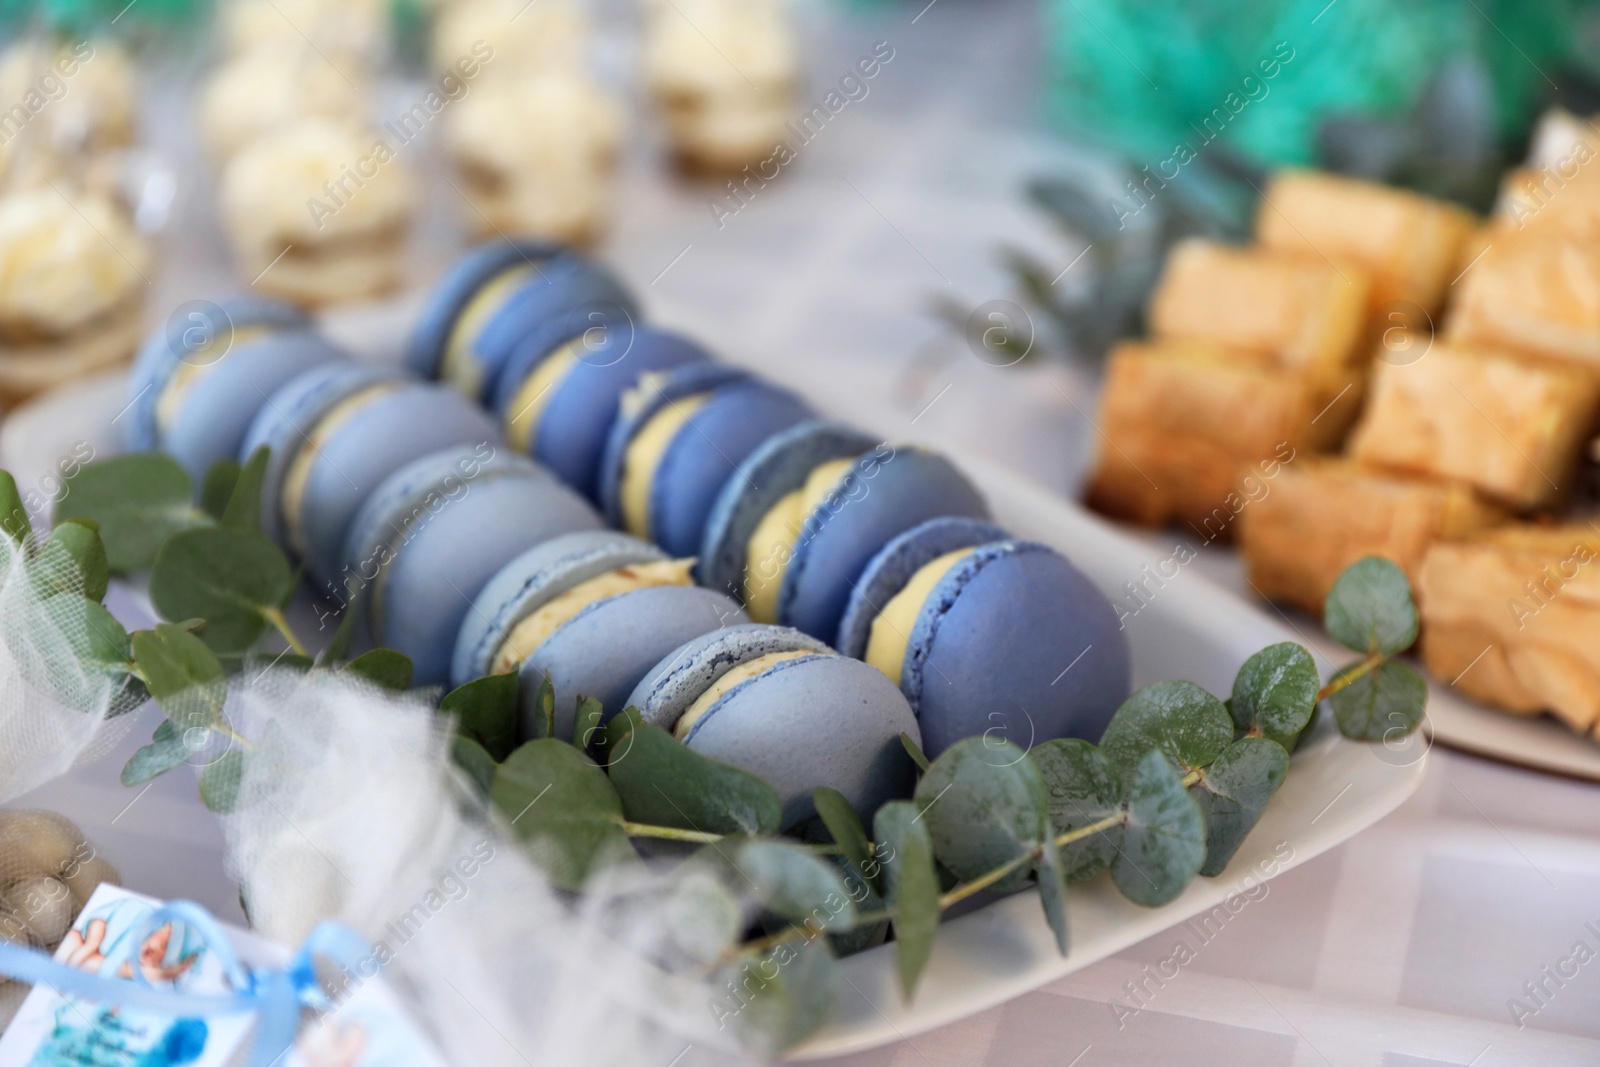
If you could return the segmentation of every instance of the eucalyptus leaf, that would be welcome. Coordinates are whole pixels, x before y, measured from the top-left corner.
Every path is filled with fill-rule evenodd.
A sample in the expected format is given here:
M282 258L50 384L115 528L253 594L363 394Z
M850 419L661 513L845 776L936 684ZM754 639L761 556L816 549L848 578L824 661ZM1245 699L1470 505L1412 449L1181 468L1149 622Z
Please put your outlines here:
M915 800L939 861L962 881L978 878L1031 850L1049 835L1049 794L1036 765L1017 747L1008 742L992 743L983 738L966 738L946 749L932 764L915 789ZM1031 872L1025 866L995 885L1001 892L1023 884Z
M131 787L140 785L186 762L189 752L183 741L182 734L174 722L165 718L155 730L151 743L138 749L121 771L121 781L124 786Z
M926 773L930 765L930 761L919 745L908 734L901 732L900 737L901 745L921 773Z
M868 873L876 867L872 857L873 850L859 816L849 801L837 790L827 787L820 787L814 790L813 799L818 814L856 876L862 878L870 885L876 885L877 879Z
M1051 824L1055 837L1099 822L1122 811L1124 788L1119 772L1098 748L1080 739L1056 739L1034 747L1028 754L1039 770L1048 791ZM1121 823L1060 847L1060 864L1068 882L1083 881L1110 866L1121 844L1125 828Z
M358 617L356 602L360 592L352 591L346 600L339 618L339 623L331 639L319 658L320 663L336 663L346 659L354 637L355 624Z
M694 752L658 726L638 725L629 732L625 755L613 756L608 770L628 821L719 834L755 834L776 832L781 820L781 804L773 788L753 774Z
M244 771L245 755L240 748L230 748L215 761L201 771L198 787L201 800L208 809L219 814L228 814L237 809Z
M213 520L220 521L226 511L242 470L241 465L234 459L224 458L216 461L205 471L200 490L200 509Z
M216 656L202 641L179 626L161 622L152 630L138 631L130 637L133 655L152 697L167 716L183 729L194 727L210 728L217 724L226 695L226 678L224 668Z
M565 742L548 737L527 742L512 753L495 774L491 790L492 802L505 816L535 863L539 864L558 887L577 891L601 865L625 861L634 855L623 827L622 801L606 775L593 761Z
M1127 899L1144 906L1157 907L1175 899L1199 870L1206 857L1206 826L1200 807L1183 786L1180 774L1160 751L1150 751L1139 761L1131 777L1128 801L1128 818L1123 847L1111 868L1114 883Z
M1246 737L1235 742L1215 760L1191 794L1200 807L1206 826L1206 859L1199 873L1212 878L1221 873L1258 820L1267 803L1280 787L1288 771L1288 754L1278 742L1265 738Z
M1294 642L1284 642L1267 647L1249 658L1236 675L1231 698L1226 706L1240 730L1258 729L1262 735L1286 746L1305 728L1314 712L1320 681L1313 658L1306 649Z
M838 968L824 938L807 941L782 943L756 956L746 958L716 973L717 992L708 1005L719 1029L731 1028L746 1051L768 1060L808 1038L825 1024L836 997L839 979Z
M1395 742L1414 731L1424 719L1427 697L1427 686L1420 674L1408 664L1390 660L1380 664L1327 698L1341 734L1353 740L1372 742ZM1361 669L1360 663L1336 673L1335 679Z
M409 688L413 675L413 665L411 659L400 652L386 648L376 648L365 653L344 665L343 670L362 677L384 689L396 692L404 692Z
M1368 556L1352 564L1342 572L1330 590L1324 604L1324 624L1330 635L1347 647L1362 653L1398 654L1411 647L1417 638L1419 622L1409 583L1403 571L1391 561L1378 556Z
M267 446L259 446L241 468L220 521L221 526L227 529L250 533L259 532L261 527L262 488L269 459L269 450Z
M874 832L883 869L887 897L892 907L897 974L903 996L907 1002L911 1000L930 956L940 918L940 886L935 866L932 840L915 804L905 801L892 801L880 807L874 819Z
M539 681L533 701L533 706L535 713L532 717L532 735L534 739L553 738L555 734L554 723L555 694L550 677L547 672Z
M1118 709L1100 741L1100 749L1127 780L1151 749L1160 750L1173 764L1187 770L1207 766L1234 738L1233 720L1221 701L1200 687L1188 681L1163 681L1138 690Z
M174 459L162 453L133 453L94 461L83 466L71 484L70 492L55 507L55 522L81 516L97 522L113 573L124 573L147 569L154 564L159 550L176 533L209 523L209 517L193 505L193 485L185 469Z
M8 471L0 470L0 533L17 543L23 542L31 531L31 526L25 505L22 499L15 479Z
M599 734L604 720L604 708L599 700L592 698L579 698L574 717L571 743L581 750L587 752Z
M452 739L452 759L477 788L481 796L490 796L497 768L496 762L484 748L469 736L457 735Z
M91 670L125 675L131 665L132 648L129 636L119 621L98 602L72 592L57 593L46 602L46 611L56 622L82 665Z
M1070 942L1066 895L1066 879L1060 851L1054 848L1044 848L1035 868L1035 873L1041 904L1047 920L1055 936L1059 953L1063 956L1068 955Z
M446 694L440 704L441 712L456 716L458 735L475 740L495 762L505 760L514 748L517 722L518 677L515 671L478 678Z
M202 638L210 648L223 652L248 649L269 625L269 612L276 612L293 592L294 574L285 555L271 540L259 533L216 528L189 529L172 536L158 552L150 580L150 599L161 617L172 622L197 617L208 620Z
M815 932L836 928L848 929L855 920L854 902L837 870L822 858L800 845L776 839L758 839L741 844L734 856L735 865L757 900L765 910L789 922Z
M664 933L670 937L672 947L689 966L702 966L711 962L736 944L744 926L744 915L735 894L716 873L686 863L673 871L666 883L663 905ZM645 921L653 921L657 915L645 911ZM653 888L648 891L653 895L659 892Z
M608 767L626 757L631 748L631 733L642 724L642 716L636 707L629 706L609 720L602 729L596 743L596 757Z
M109 584L110 569L104 546L97 529L89 520L76 519L66 521L57 526L43 543L28 567L34 584L45 594L62 591L77 592L97 603L103 600Z

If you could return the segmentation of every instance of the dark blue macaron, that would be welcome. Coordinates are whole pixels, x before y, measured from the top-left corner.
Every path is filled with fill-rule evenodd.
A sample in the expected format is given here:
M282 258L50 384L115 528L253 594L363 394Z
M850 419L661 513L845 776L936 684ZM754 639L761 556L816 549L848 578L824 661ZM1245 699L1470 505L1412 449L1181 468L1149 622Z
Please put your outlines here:
M727 627L697 638L672 652L644 677L626 701L638 708L644 721L674 732L690 749L753 772L774 787L782 801L784 826L791 825L814 813L813 792L822 785L839 790L866 820L886 801L911 794L916 773L899 739L902 732L920 743L919 724L902 694L881 672L857 660L838 655L818 640L792 629L759 625Z
M812 417L810 407L793 394L734 368L701 362L649 377L624 397L620 415L611 428L601 468L600 497L609 521L638 536L650 538L674 556L689 557L700 551L706 522L717 498L742 461L776 433Z
M353 592L366 636L374 643L409 655L414 665L414 685L433 685L451 682L451 658L474 599L497 572L529 548L577 530L596 530L602 522L586 502L537 465L498 446L457 446L422 457L394 472L371 494L351 524L336 592Z
M916 447L880 444L855 452L867 439L834 423L812 422L775 437L751 454L728 482L708 522L702 551L707 585L744 591L755 618L797 628L826 640L835 639L853 591L868 563L896 536L930 519L943 516L987 517L987 505L972 483L946 458ZM751 540L762 530L770 535L773 510L799 503L799 508L780 525L781 539L762 550L760 559L749 559ZM758 600L751 597L758 587L763 594Z
M1012 539L997 527L965 518L928 521L893 540L866 566L840 626L838 645L843 654L864 658L895 679L918 716L927 753L933 757L963 737L1002 736L1023 748L1062 736L1097 740L1131 688L1129 650L1113 607L1088 578L1059 553L1045 545Z
M536 337L518 346L501 375L493 406L512 445L542 463L578 491L595 500L598 496L599 473L609 431L618 416L620 398L646 375L713 359L702 346L673 332L634 324L630 318L608 319L599 317L573 324L573 332L554 348L541 347Z
M494 239L476 245L454 261L429 293L406 349L406 363L418 377L433 378L439 375L441 361L461 316L485 287L509 273L525 272L530 275L562 250L558 244L528 239Z
M531 548L502 568L478 595L456 642L453 672L457 682L514 668L521 670L525 715L534 715L534 696L543 678L548 675L557 697L557 735L569 733L578 696L598 698L608 717L621 710L638 681L667 654L690 639L727 625L746 623L745 614L733 600L690 583L688 561L674 561L652 545L613 531L572 533Z
M351 522L364 501L389 475L417 459L456 445L502 448L497 426L481 409L448 387L420 382L396 370L360 364L339 363L322 366L300 375L272 396L251 427L242 454L248 454L264 444L272 450L263 487L263 526L267 533L307 563L318 588L327 588L336 580Z

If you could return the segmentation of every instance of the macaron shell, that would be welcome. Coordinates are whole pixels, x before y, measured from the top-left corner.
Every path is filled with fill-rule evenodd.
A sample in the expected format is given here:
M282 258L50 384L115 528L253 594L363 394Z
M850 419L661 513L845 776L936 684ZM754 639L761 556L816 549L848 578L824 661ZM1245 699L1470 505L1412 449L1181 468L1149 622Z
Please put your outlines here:
M689 641L662 660L643 678L626 702L638 709L644 722L672 730L683 713L715 682L740 664L771 654L798 651L808 651L826 654L832 651L825 643L791 628L749 623L741 625L731 625Z
M512 628L541 605L592 578L625 566L669 558L653 545L617 531L596 529L558 536L535 545L500 568L478 595L459 632L452 661L452 682L459 685L488 673L495 653Z
M599 526L599 517L581 498L549 476L505 473L474 483L469 491L416 526L388 566L384 579L383 610L374 622L374 642L410 655L414 665L414 686L441 685L450 681L451 661L462 625L480 591L505 564L531 547L556 536Z
M541 264L561 252L561 246L544 241L502 239L483 242L455 260L431 291L407 346L405 363L417 375L430 379L438 376L441 357L459 316L484 284L503 272L520 264Z
M812 470L820 464L869 452L878 441L841 423L813 419L773 435L750 453L723 486L707 519L700 554L701 581L709 587L730 591L742 591L746 569L749 542L760 522L780 499L802 486Z
M842 654L859 659L864 657L871 635L871 628L878 615L924 565L950 552L1008 539L1009 534L1002 528L988 521L963 517L940 517L918 525L890 541L867 565L852 592L835 644Z
M988 517L987 506L974 486L946 458L924 450L902 446L865 471L856 466L807 520L806 528L797 542L780 590L778 621L826 639L836 637L855 584L873 557L898 535L930 519L942 516Z
M909 796L915 784L915 770L899 739L902 732L920 743L919 725L900 691L882 673L868 665L836 654L785 661L728 692L690 730L684 744L703 755L738 766L762 778L777 791L783 807L783 826L789 826L814 813L813 791L823 785L839 790L866 821L887 800Z
M710 590L692 586L660 586L636 590L590 605L552 635L525 661L521 671L523 736L531 736L528 719L540 681L548 672L556 696L555 719L557 737L570 737L578 695L599 699L608 718L623 709L636 686L662 660L687 641L726 626L747 623L748 619L734 601Z
M982 735L1003 737L1023 749L1054 738L1075 737L1097 741L1130 689L1130 659L1125 637L1109 602L1078 569L1053 549L1029 542L1008 541L984 546L938 582L909 637L901 687L919 717L926 753L933 758L960 738Z

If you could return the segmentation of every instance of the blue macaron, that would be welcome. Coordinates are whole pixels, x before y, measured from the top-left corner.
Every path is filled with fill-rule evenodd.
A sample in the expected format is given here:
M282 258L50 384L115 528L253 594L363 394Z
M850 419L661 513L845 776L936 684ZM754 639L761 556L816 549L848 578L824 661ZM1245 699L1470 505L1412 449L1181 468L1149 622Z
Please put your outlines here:
M509 296L509 288L541 267L561 251L561 246L545 241L511 238L489 240L473 247L453 262L429 293L407 345L405 356L407 365L419 378L439 377L441 363L458 322L475 299L498 280L503 283L503 296ZM480 308L480 317L487 317L488 308Z
M635 535L653 540L674 556L692 556L700 550L706 521L719 495L742 461L774 434L812 417L811 409L795 395L732 367L700 362L648 377L624 396L619 417L612 425L600 471L600 499L609 521Z
M739 593L756 620L795 627L825 640L834 640L853 592L869 562L894 538L929 519L944 516L986 518L987 506L973 484L946 458L919 448L880 443L837 423L814 421L774 436L750 454L727 482L707 521L702 548L702 581L709 586Z
M886 801L911 795L916 772L900 741L901 732L921 743L918 723L903 695L881 672L860 661L841 656L816 639L792 629L752 624L724 628L698 638L673 651L643 678L626 701L638 709L644 721L674 732L692 750L753 772L774 787L782 801L784 825L789 826L814 813L813 790L825 785L840 791L866 820Z
M396 370L361 364L336 363L306 371L274 394L251 425L243 450L245 455L264 445L272 449L263 486L263 528L307 565L317 587L327 589L335 582L352 520L366 499L391 474L419 458L455 445L502 447L497 426L481 409L448 387L418 381Z
M1022 748L1064 736L1097 740L1130 691L1130 653L1113 607L1087 577L1059 553L1046 545L1013 539L997 526L969 519L943 518L929 521L895 538L870 562L857 583L839 630L838 646L844 654L867 660L897 682L919 719L927 753L934 757L959 739L974 736L1004 737Z
M608 717L621 710L634 687L663 657L692 638L748 620L732 599L691 584L689 561L674 560L653 545L614 531L593 531L560 536L528 550L507 564L483 587L461 629L455 648L453 675L456 682L513 669L521 672L525 735L532 731L528 720L536 711L534 696L547 675L557 696L557 735L569 733L579 696L599 699Z
M643 376L713 359L702 346L673 332L634 324L630 318L608 319L597 315L554 348L543 347L536 336L517 347L501 376L492 405L512 446L540 461L580 493L597 500L600 468L610 428L618 417L621 395L638 384Z
M542 468L498 445L455 446L420 458L392 473L368 498L351 524L335 591L354 593L364 633L375 645L392 648L412 658L415 685L451 683L451 659L464 621L469 617L474 599L497 572L527 549L565 534L601 527L600 517L587 503Z

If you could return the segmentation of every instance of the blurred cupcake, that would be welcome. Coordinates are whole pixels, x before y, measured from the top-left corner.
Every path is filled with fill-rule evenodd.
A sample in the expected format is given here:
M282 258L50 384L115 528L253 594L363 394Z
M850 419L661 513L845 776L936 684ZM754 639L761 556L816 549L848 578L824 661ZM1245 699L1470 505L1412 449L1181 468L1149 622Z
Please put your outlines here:
M349 67L371 61L385 50L386 0L232 0L221 5L222 35L227 51L237 55L264 45L310 46L328 58L354 80L360 80Z
M570 73L583 70L588 30L587 20L572 0L539 0L531 5L525 0L456 0L441 4L433 34L434 67L441 72L455 71L463 60L476 59L495 77L524 77L554 73Z
M376 133L357 131L327 119L313 117L275 131L243 147L229 160L222 177L222 211L243 276L260 289L304 305L315 306L373 297L392 290L400 280L405 235L413 204L413 184L393 146Z
M115 187L115 152L132 144L136 133L134 68L121 48L110 40L69 42L27 37L11 45L0 57L0 162L5 187L13 189L40 185L69 176L76 187L89 186L110 191Z
M91 193L69 193L46 186L12 192L0 198L0 400L17 401L52 386L129 358L141 340L143 303L150 255L144 242L112 202Z
M681 162L691 169L717 172L734 171L767 158L785 138L785 123L794 116L798 60L789 24L776 0L646 0L646 33L644 61L647 82L662 111L670 139Z
M329 61L302 45L265 45L240 54L217 69L206 84L199 107L202 137L214 159L223 163L249 142L308 117L321 117L356 128L363 127L367 94Z
M576 72L523 79L495 81L480 86L450 110L446 130L447 149L460 173L462 190L472 205L467 221L482 237L500 233L542 237L572 244L588 243L600 232L624 116L618 101Z

